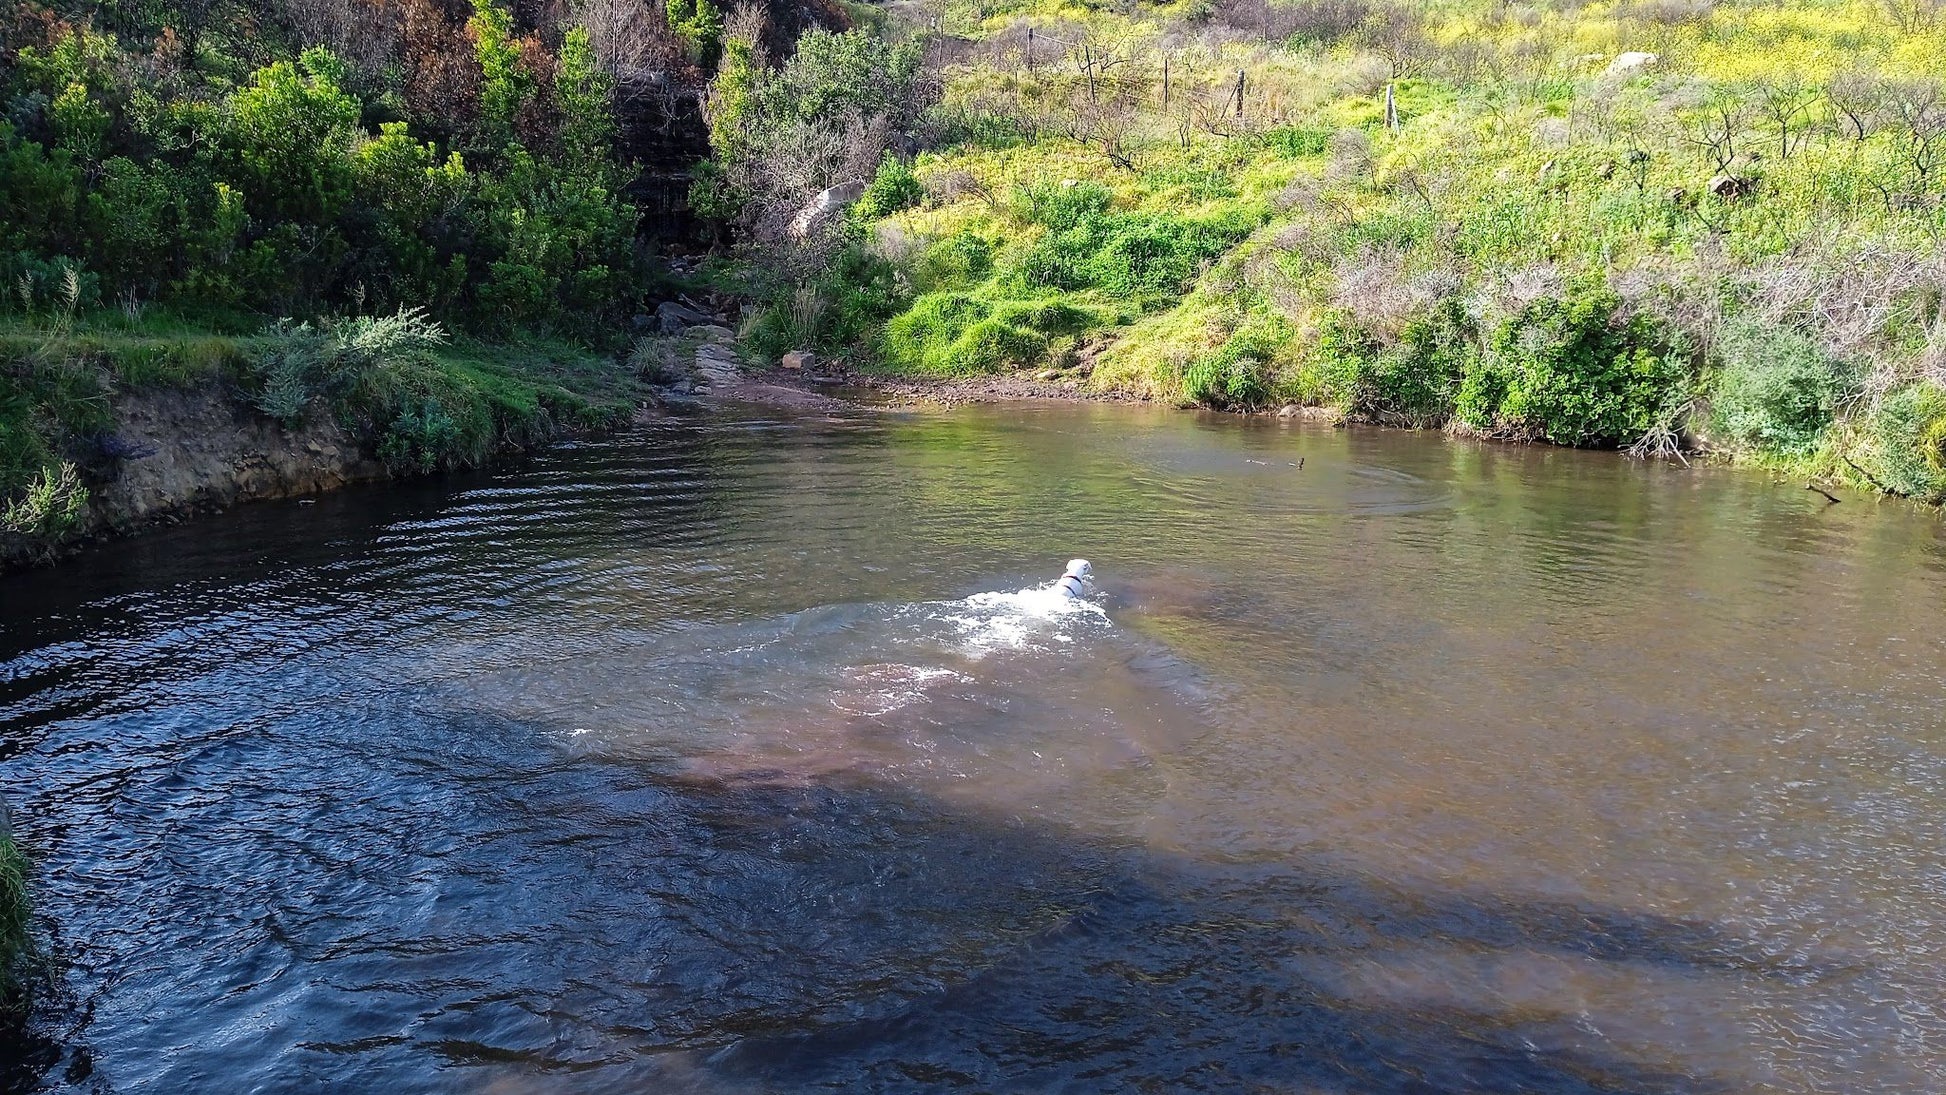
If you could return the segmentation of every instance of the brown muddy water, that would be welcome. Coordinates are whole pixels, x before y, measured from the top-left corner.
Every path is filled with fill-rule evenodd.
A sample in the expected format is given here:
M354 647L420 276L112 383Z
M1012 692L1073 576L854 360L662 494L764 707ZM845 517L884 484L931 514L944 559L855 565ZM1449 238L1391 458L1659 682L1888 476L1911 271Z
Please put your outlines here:
M784 419L733 415L672 421L489 474L242 509L0 582L0 788L33 855L52 974L32 1019L0 1044L12 1088L112 1092L796 1092L800 1091L1927 1092L1946 1090L1946 543L1938 517L1856 498L1839 505L1755 473L1636 464L1615 456L1112 407L1036 406ZM1100 589L1082 605L1036 593L1072 555L1093 559Z

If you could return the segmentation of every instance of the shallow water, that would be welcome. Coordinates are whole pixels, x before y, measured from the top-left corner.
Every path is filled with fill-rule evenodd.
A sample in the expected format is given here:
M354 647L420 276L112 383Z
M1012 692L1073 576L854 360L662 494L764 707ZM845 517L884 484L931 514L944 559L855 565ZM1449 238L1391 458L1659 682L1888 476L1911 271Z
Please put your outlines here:
M930 414L677 420L489 474L241 509L0 582L0 787L40 868L56 978L0 1085L66 1091L710 1092L898 1090L1404 1092L1930 1092L1946 1068L1946 641L1946 544L1938 517L1855 499L1839 505L1754 473L1635 464L1614 456L1120 408L1031 406ZM1075 554L1093 559L1101 588L1082 606L1035 593Z

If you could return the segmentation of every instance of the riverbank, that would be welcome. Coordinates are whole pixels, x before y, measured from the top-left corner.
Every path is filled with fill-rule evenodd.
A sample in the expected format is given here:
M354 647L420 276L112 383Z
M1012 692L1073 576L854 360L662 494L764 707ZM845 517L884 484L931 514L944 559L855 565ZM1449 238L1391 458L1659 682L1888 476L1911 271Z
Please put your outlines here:
M812 349L905 374L937 375L977 398L988 382L958 379L1049 368L1088 370L1081 388L1253 412L1293 405L1332 407L1348 421L1649 454L1693 446L1936 505L1946 501L1946 329L1939 315L1943 200L1934 173L1911 155L1938 126L1940 26L1860 7L1700 8L1658 13L1633 5L1521 14L1474 2L1444 7L1138 4L1086 13L1011 2L945 17L925 120L888 116L905 138L809 181L773 168L798 158L790 136L811 123L842 131L841 111L803 120L795 89L828 81L832 57L804 51L761 79L726 66L716 89L727 100L754 80L753 107L711 129L718 168L742 178L793 180L744 215L757 248L746 275L765 306L746 328L757 353ZM844 218L813 216L849 200Z
M414 312L302 324L280 323L247 335L150 319L91 316L62 324L0 330L0 425L7 428L0 469L5 505L0 526L0 571L51 560L83 544L247 502L312 494L355 483L476 465L570 437L613 429L627 422L651 393L634 364L561 342L485 343L456 339Z

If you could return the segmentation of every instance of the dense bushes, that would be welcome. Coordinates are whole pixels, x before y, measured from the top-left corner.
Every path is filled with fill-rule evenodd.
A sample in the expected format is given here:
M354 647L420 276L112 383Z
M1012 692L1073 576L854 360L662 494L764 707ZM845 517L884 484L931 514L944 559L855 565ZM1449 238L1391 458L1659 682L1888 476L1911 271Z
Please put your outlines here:
M1097 327L1122 321L1143 307L1177 297L1204 267L1247 235L1256 222L1247 214L1194 218L1112 210L1109 192L1097 183L1039 183L1016 188L1008 198L1008 215L1023 235L1039 229L1039 237L1024 247L1001 249L985 237L965 231L927 242L905 264L908 279L921 291L910 307L891 319L875 349L886 365L932 373L966 374L1030 365ZM1236 402L1262 401L1248 377L1263 371L1240 342L1236 358L1213 366L1212 381Z
M746 341L756 353L774 358L793 349L809 346L850 349L871 343L884 321L905 306L909 293L897 269L866 246L861 233L853 227L842 233L821 279L798 284L785 299L761 311L745 334Z
M631 206L620 196L630 171L615 158L614 78L581 25L522 26L502 0L479 0L453 8L412 0L377 0L370 23L345 23L326 35L343 49L310 44L323 32L267 23L221 28L179 25L180 10L115 6L102 11L116 33L42 12L32 18L0 17L9 34L0 74L0 514L0 532L52 541L81 522L89 485L111 471L109 391L164 380L235 380L263 410L294 426L312 412L337 415L397 468L471 464L512 439L544 433L559 418L609 414L523 365L500 369L478 345L457 353L442 345L446 329L508 339L568 331L582 344L605 342L643 283ZM261 334L265 315L300 317ZM600 390L604 381L578 377L576 389Z
M883 159L876 173L854 207L854 215L862 219L877 219L917 206L924 200L925 193L909 163L898 157L888 154Z
M903 196L882 202L878 180L853 211L912 286L916 303L887 330L888 359L901 367L999 367L1038 341L981 325L1004 300L1060 298L1104 313L1069 356L1069 336L1048 337L1040 355L1098 388L1238 408L1285 400L1332 404L1355 420L1656 453L1703 445L1924 496L1930 489L1927 395L1946 361L1940 149L1946 23L1892 19L1872 6L1717 7L1706 19L1648 17L1639 6L1569 6L1514 13L1472 0L1454 5L1086 5L1060 13L1004 0L972 17L947 16L943 100L911 169L927 193L914 210L901 163L883 170ZM1622 49L1656 52L1654 63L1613 65Z
M64 262L84 270L94 298L288 314L410 306L430 308L448 322L484 330L537 328L620 314L639 275L633 247L634 212L619 196L622 173L612 156L611 80L594 58L586 31L570 27L551 52L516 34L511 14L494 0L479 0L452 64L470 63L478 91L472 100L442 102L438 119L399 119L406 73L388 68L361 70L321 45L262 64L234 83L186 64L178 66L87 27L53 24L45 42L21 45L0 77L7 108L0 141L0 263L28 292L8 294L8 305L36 307L44 293L35 269Z
M798 41L793 56L773 70L760 63L765 25L757 9L743 8L726 28L722 60L706 102L713 156L695 171L691 198L697 208L740 225L750 242L775 259L808 258L807 267L819 264L822 242L794 220L806 200L823 189L845 182L876 183L871 203L911 204L912 182L886 154L893 135L911 128L931 101L917 41L893 43L865 31L808 30ZM792 253L808 246L809 256Z
M1478 356L1474 323L1457 299L1447 298L1408 319L1395 339L1386 340L1362 326L1355 317L1341 309L1326 313L1309 357L1312 395L1334 404L1350 417L1391 425L1432 428L1445 424L1453 414L1459 383Z
M1618 316L1619 300L1605 288L1583 288L1564 298L1547 297L1530 303L1501 324L1461 380L1455 408L1458 421L1488 436L1542 439L1564 445L1633 444L1653 427L1687 373L1682 355L1669 347L1646 316Z
M1885 398L1860 426L1857 448L1865 463L1864 471L1880 489L1934 504L1946 504L1946 388L1926 380L1908 386Z
M1247 409L1259 407L1270 401L1272 394L1272 363L1291 333L1286 323L1277 317L1265 317L1244 324L1227 338L1218 349L1195 360L1184 370L1183 389L1188 399L1213 406Z
M1750 318L1730 323L1717 344L1718 367L1712 401L1714 424L1725 441L1780 455L1807 455L1817 447L1822 432L1832 423L1842 404L1856 392L1858 380L1852 369L1825 354L1814 342L1797 332Z
M359 436L373 439L377 456L398 471L422 471L477 464L504 442L542 437L559 425L600 425L627 409L626 402L604 406L528 370L503 370L481 354L447 354L448 334L417 310L403 309L391 315L330 319L314 323L279 322L264 333L245 373L244 385L254 390L258 409L292 427L314 414L332 415ZM544 357L544 348L518 350L521 355Z
M1070 227L1053 230L1021 260L1016 276L1021 285L1070 291L1097 290L1117 300L1139 304L1159 302L1179 296L1202 267L1236 245L1256 224L1246 212L1207 218L1178 217L1163 214L1102 212L1085 216Z

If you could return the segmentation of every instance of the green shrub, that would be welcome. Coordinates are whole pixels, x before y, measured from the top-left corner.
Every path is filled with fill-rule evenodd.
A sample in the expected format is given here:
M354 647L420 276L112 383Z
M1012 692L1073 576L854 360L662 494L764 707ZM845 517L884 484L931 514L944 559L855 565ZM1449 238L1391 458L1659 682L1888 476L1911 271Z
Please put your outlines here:
M343 66L327 49L318 46L305 51L297 62L279 61L255 72L249 85L231 95L221 125L220 140L240 172L256 216L311 222L331 219L351 201L351 151L361 112L358 101L340 87Z
M0 294L4 294L4 305L29 313L39 313L59 318L100 304L100 278L72 259L61 255L45 261L24 252L0 253L0 277L5 279Z
M380 458L389 466L398 470L428 472L456 462L462 446L461 425L438 400L426 397L414 400L399 410L381 438L378 449Z
M891 366L913 371L948 374L976 374L1031 364L1047 353L1049 336L1030 325L1043 322L1055 328L1080 322L1075 312L1062 305L1042 306L1012 302L996 305L961 293L943 292L921 296L910 309L888 322L880 346L882 358Z
M1822 353L1815 344L1797 332L1751 320L1739 320L1728 325L1717 343L1718 367L1712 401L1713 422L1727 439L1764 451L1787 455L1807 455L1816 448L1821 432L1832 423L1840 405L1857 391L1856 371Z
M44 257L60 253L74 239L83 185L83 172L66 150L50 150L35 141L20 139L11 123L0 121L0 253L19 253Z
M85 510L88 494L75 465L65 460L45 465L19 496L8 502L0 514L0 529L20 535L48 538L58 538L73 530L78 524Z
M1278 317L1254 319L1240 327L1218 349L1195 360L1184 370L1183 387L1185 396L1195 402L1215 407L1246 409L1260 407L1268 403L1272 397L1271 365L1279 348L1289 340L1291 332L1286 322Z
M897 43L862 29L835 33L816 27L799 36L792 58L758 87L759 112L767 127L780 128L792 123L837 120L853 114L860 117L884 116L896 129L907 129L929 102L918 83L922 60L921 42L916 36Z
M1476 352L1474 326L1458 300L1449 298L1408 319L1398 335L1388 343L1365 331L1350 314L1337 309L1326 316L1312 352L1325 396L1348 416L1385 424L1422 428L1441 426L1452 416L1461 379Z
M473 13L465 26L473 40L475 60L480 67L479 106L483 142L490 151L512 139L514 118L533 92L533 77L520 65L520 48L514 37L514 24L511 9L493 0L473 0Z
M994 263L994 246L982 236L963 231L934 242L927 246L913 263L912 278L918 288L925 291L964 287L984 279L992 272Z
M1863 426L1866 462L1877 485L1895 494L1934 504L1946 503L1946 387L1922 380L1887 396L1868 417Z
M19 992L19 966L32 950L30 927L29 863L5 828L0 826L0 1005L10 1005Z
M617 127L612 108L614 79L599 63L587 29L576 25L565 34L558 52L554 84L555 104L560 116L557 141L560 165L567 171L604 178L613 170L613 142Z
M878 219L920 205L925 197L925 191L907 162L889 153L882 160L873 179L851 210L852 216L864 220Z
M1045 355L1049 341L1038 333L994 319L986 319L973 324L938 355L936 365L938 371L953 374L973 374L999 371L1006 368L1031 365Z
M942 352L970 328L991 316L991 305L963 293L935 292L918 297L906 311L889 321L881 341L881 354L888 363L896 367L920 371L945 371L939 364Z
M1477 351L1464 316L1442 311L1410 323L1398 342L1381 353L1369 377L1370 413L1378 421L1420 428L1441 426L1453 415L1459 381Z
M1051 231L1024 256L1013 276L1019 285L1028 289L1097 290L1113 299L1140 303L1178 296L1204 266L1240 242L1254 226L1252 219L1236 214L1199 219L1144 213L1109 214L1100 212L1082 215L1071 227ZM1071 210L1058 210L1055 224Z
M1053 232L1065 232L1078 227L1084 222L1106 213L1112 204L1112 193L1107 187L1091 181L1071 182L1044 182L1016 188L1012 194L1011 206L1015 215L1032 224L1043 226Z
M424 411L412 403L421 394L416 380L431 371L431 352L448 341L445 330L419 310L403 308L391 315L350 317L323 321L317 325L280 320L266 331L257 360L258 388L253 401L260 410L291 428L300 423L315 398L324 397L344 417L379 423L394 422L413 413L425 421ZM407 437L435 437L438 431L416 428L424 422L407 422ZM419 453L408 446L397 453Z
M259 410L289 428L295 428L304 418L316 395L316 386L323 381L322 370L327 337L307 324L295 325L280 320L260 357L261 388L253 400Z
M1633 442L1649 431L1683 377L1682 358L1662 341L1650 320L1640 316L1624 320L1615 315L1620 301L1604 287L1573 290L1565 300L1550 298L1534 301L1503 322L1490 339L1485 353L1467 363L1456 401L1456 416L1469 427L1488 435L1541 439L1564 445L1609 446Z
M690 59L706 68L715 64L721 54L724 23L722 10L710 0L665 0L665 13L670 28L682 41Z

